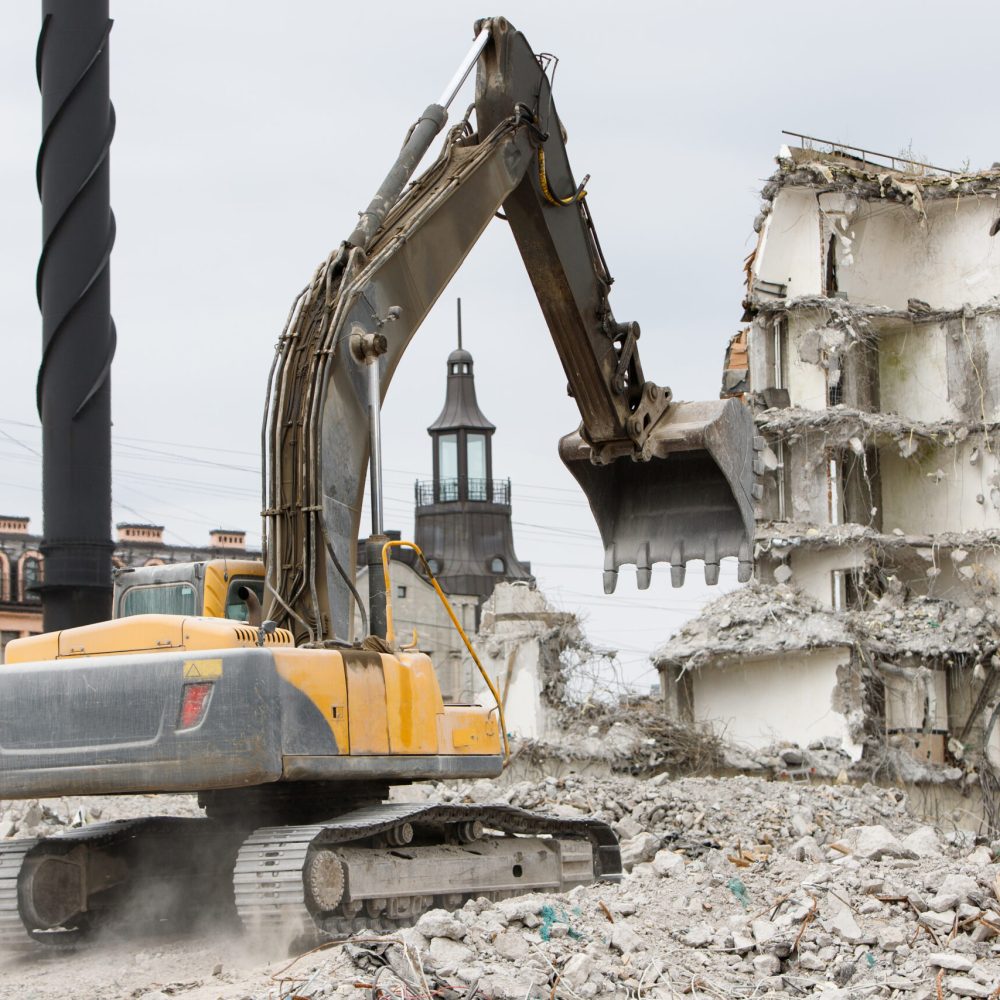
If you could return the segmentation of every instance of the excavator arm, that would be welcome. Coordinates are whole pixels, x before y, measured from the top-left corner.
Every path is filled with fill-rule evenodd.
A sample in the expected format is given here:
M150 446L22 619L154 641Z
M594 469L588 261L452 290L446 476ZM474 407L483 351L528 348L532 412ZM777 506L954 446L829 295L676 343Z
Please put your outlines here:
M639 324L617 322L608 303L612 280L597 238L584 187L573 177L544 59L535 55L524 37L501 17L476 24L476 44L439 103L430 105L410 131L401 153L352 234L321 265L293 304L272 365L262 437L268 617L291 630L299 643L322 645L348 636L352 600L364 605L354 588L355 553L369 452L373 394L383 399L400 358L432 306L490 221L502 209L522 256L581 415L580 427L561 441L559 452L588 497L605 545L605 590L613 591L620 564L636 563L640 587L648 586L653 562L670 562L674 585L681 585L687 559L703 558L709 583L717 581L720 557L738 556L741 580L750 574L756 437L748 411L737 400L677 404L668 389L644 380L638 352ZM440 156L426 172L405 188L420 159L446 121L448 104L473 64L477 67L476 102L464 119L448 130ZM381 503L376 481L372 504Z

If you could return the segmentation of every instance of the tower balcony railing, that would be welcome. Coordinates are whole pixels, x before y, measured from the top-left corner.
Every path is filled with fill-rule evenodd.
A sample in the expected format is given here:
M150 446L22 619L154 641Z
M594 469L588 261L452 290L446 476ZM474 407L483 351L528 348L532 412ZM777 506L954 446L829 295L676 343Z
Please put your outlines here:
M511 487L510 480L485 479L462 477L456 477L434 481L419 481L415 483L415 502L417 507L465 500L491 503L510 506L511 500Z

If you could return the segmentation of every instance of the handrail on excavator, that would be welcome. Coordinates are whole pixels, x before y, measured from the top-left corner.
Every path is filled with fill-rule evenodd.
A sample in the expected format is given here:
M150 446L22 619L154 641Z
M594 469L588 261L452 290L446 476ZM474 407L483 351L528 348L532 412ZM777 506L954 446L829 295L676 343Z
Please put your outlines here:
M391 644L395 641L393 622L391 595L391 580L389 566L389 550L393 548L410 548L416 553L426 574L489 689L495 701L504 749L505 766L510 758L510 751L503 708L499 692L477 655L467 635L459 621L447 597L438 583L420 547L414 541L398 540L389 540L383 544L381 554L385 587L386 607L386 642Z

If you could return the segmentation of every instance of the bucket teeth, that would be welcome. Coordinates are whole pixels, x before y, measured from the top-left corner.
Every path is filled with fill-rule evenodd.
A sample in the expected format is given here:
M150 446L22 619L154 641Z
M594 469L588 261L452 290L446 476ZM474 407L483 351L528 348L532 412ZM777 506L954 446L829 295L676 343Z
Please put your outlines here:
M637 577L637 585L639 590L645 590L650 588L652 567L651 564L649 543L647 542L640 546L639 550L636 557Z
M684 585L686 573L686 563L684 557L684 549L682 541L678 541L674 546L671 552L670 559L670 563L671 583L674 588L679 588Z
M615 593L618 577L618 567L615 558L615 547L613 543L606 547L605 552L603 579L603 588L605 594L611 594Z
M705 545L704 564L704 573L706 584L711 585L715 585L719 582L720 571L719 550L718 537L715 535L710 535L707 540Z

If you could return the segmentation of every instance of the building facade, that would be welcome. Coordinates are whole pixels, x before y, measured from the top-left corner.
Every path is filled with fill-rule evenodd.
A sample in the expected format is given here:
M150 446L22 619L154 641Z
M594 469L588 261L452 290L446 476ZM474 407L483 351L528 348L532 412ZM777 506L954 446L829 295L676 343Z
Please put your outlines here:
M41 633L42 629L42 604L38 588L44 581L44 558L41 553L42 536L30 532L29 517L0 516L0 655L10 639ZM204 546L173 545L163 541L164 526L148 524L121 523L116 526L117 538L112 561L116 569L213 559L228 556L235 558L260 558L260 552L247 550L245 531L219 528L210 532L208 544Z
M746 326L729 345L722 393L744 397L766 442L763 499L758 509L754 585L717 602L654 654L665 696L675 712L711 721L753 747L784 739L801 743L838 738L851 757L878 761L896 755L968 771L1000 761L1000 660L997 656L1000 558L1000 330L1000 168L962 175L901 160L875 163L861 151L784 147L765 189L756 249L747 262Z

